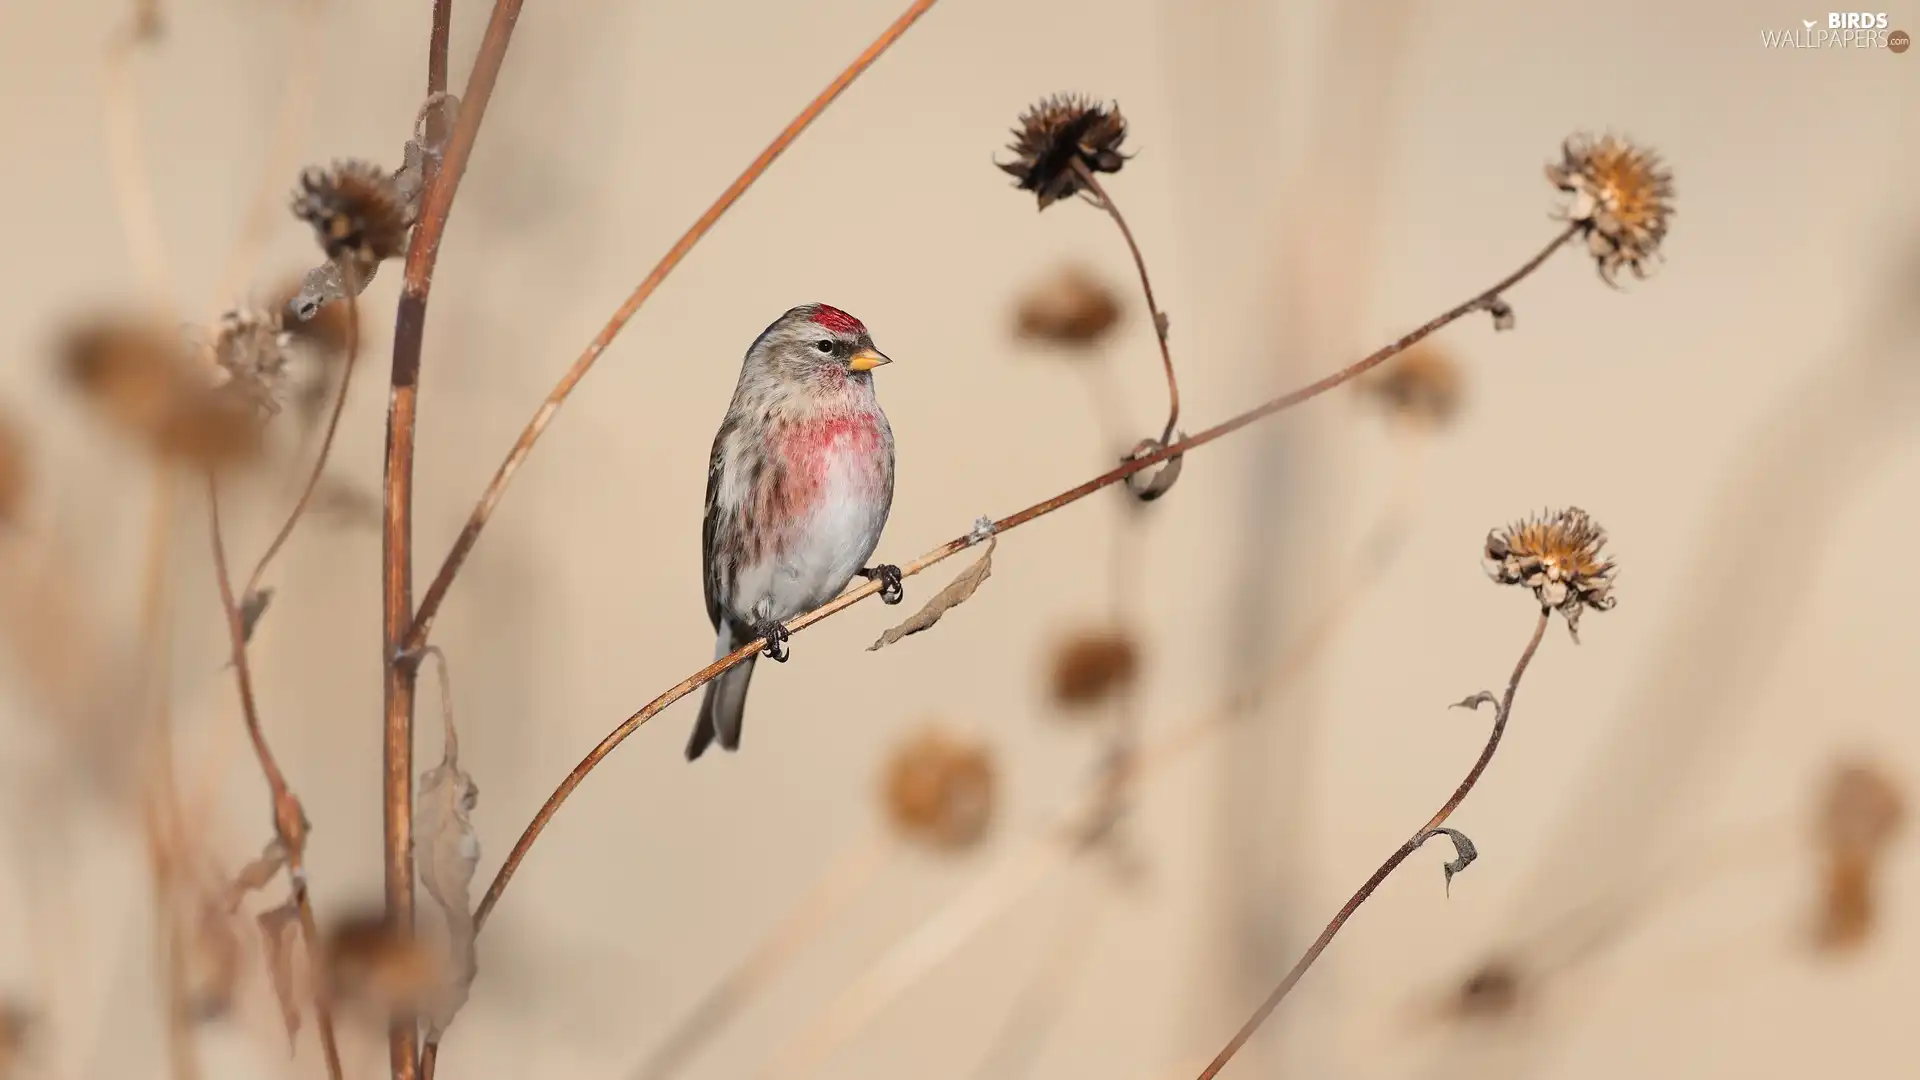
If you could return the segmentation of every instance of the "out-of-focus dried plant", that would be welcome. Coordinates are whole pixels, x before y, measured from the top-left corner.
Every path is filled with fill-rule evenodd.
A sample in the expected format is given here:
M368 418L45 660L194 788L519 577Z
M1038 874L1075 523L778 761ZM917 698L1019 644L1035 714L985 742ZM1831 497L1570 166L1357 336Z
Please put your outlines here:
M1099 702L1130 687L1138 676L1140 665L1139 647L1133 635L1112 628L1079 632L1065 638L1054 648L1050 671L1050 691L1053 702L1064 707L1079 708Z
M1601 552L1607 538L1604 530L1581 508L1572 507L1556 512L1547 512L1489 532L1483 553L1488 574L1496 583L1523 585L1532 590L1544 609L1559 611L1566 620L1569 632L1577 642L1579 617L1584 609L1609 610L1616 604L1611 594L1615 564Z
M1624 267L1643 280L1661 255L1660 247L1666 235L1674 196L1672 177L1657 154L1611 133L1598 136L1577 133L1563 143L1561 161L1547 164L1545 171L1550 183L1571 197L1561 212L1563 219L1579 225L1603 280L1616 286L1618 271Z
M227 312L221 317L213 347L214 359L236 391L251 401L268 416L278 413L285 395L289 350L293 337L283 326L279 311L242 309Z
M925 727L895 748L884 771L882 790L887 819L902 836L940 850L955 851L972 847L984 837L994 816L996 782L991 755L985 744L936 727Z
M0 526L16 522L25 507L30 491L28 451L26 438L11 417L0 413Z
M1463 377L1460 367L1445 350L1429 342L1422 342L1360 381L1357 388L1370 399L1378 403L1396 420L1403 420L1418 429L1430 431L1442 429L1451 423L1459 411L1463 395Z
M444 747L442 762L419 776L414 809L415 863L422 883L441 912L451 964L450 981L428 1016L428 1042L435 1042L464 1004L477 971L470 889L480 854L479 838L470 818L478 800L478 786L459 765L459 746L451 697L451 682L444 654L435 646L428 646L424 653L436 661L442 702Z
M108 315L78 323L63 336L58 353L62 376L115 426L141 440L161 456L211 468L255 459L264 444L261 417L252 400L229 384L220 385L213 369L196 361L183 335L144 318Z
M1875 929L1878 907L1877 884L1886 852L1905 824L1905 802L1899 784L1878 766L1863 760L1841 761L1826 782L1818 810L1816 835L1825 862L1814 935L1815 946L1824 951L1852 950L1865 943Z
M323 476L316 486L309 509L311 514L341 526L378 527L382 506L378 495L341 478Z
M991 574L991 560L997 539L988 537L987 548L976 562L964 570L917 611L902 622L884 632L866 651L874 651L893 644L906 637L923 631L935 625L948 611L969 599Z
M183 1007L192 1021L202 1022L225 1016L231 1009L239 982L245 952L233 912L218 894L204 891L194 898L192 923L182 937L184 977Z
M1015 155L1012 161L996 164L1015 179L1017 188L1035 193L1041 210L1061 199L1071 198L1086 188L1088 172L1118 173L1129 157L1120 149L1127 133L1127 122L1118 107L1073 94L1059 94L1037 102L1021 114L1008 149Z
M322 937L323 977L336 1005L382 1030L392 1022L432 1012L443 989L444 975L440 958L417 939L397 931L381 910L348 912L330 926Z
M1080 352L1105 340L1120 318L1122 306L1114 289L1081 264L1067 264L1029 286L1018 299L1015 310L1015 332L1020 338L1071 347Z
M33 1013L25 1005L13 1000L0 1000L0 1080L12 1080L23 1075L22 1068L28 1057L31 1036L35 1026Z

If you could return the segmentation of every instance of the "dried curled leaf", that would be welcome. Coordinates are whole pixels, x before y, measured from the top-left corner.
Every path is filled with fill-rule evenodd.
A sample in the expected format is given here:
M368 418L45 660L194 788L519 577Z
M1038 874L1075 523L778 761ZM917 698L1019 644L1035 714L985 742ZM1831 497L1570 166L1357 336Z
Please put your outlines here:
M1464 708L1476 710L1482 705L1490 704L1494 706L1497 714L1499 709L1499 698L1491 692L1483 690L1452 704L1449 708Z
M275 590L271 587L263 587L242 597L240 608L243 642L250 643L259 622L271 602Z
M1180 476L1184 455L1175 455L1154 465L1129 475L1124 480L1125 488L1140 502L1149 502L1156 500L1169 491ZM1159 440L1148 438L1138 442L1122 460L1124 465L1152 455L1165 448ZM1185 432L1175 432L1174 442L1185 441Z
M441 1000L434 1002L428 1021L430 1032L443 1031L466 1001L469 988L477 972L470 890L480 854L479 840L470 818L479 798L477 784L458 765L458 736L454 723L444 656L434 649L431 653L440 663L445 747L441 764L420 774L414 821L416 861L422 883L442 913L452 970Z
M1477 849L1470 839L1462 832L1448 827L1439 827L1430 831L1427 838L1437 835L1446 835L1453 844L1457 857L1443 865L1447 891L1450 896L1451 879L1478 859Z
M290 899L284 904L262 913L256 918L262 938L264 956L272 988L279 1005L289 1041L289 1051L294 1050L301 1023L300 1005L295 992L294 946L299 915L297 899Z
M230 1011L239 981L243 950L232 910L225 905L223 897L204 895L196 898L195 917L187 943L185 962L185 986L183 1006L189 1016L196 1021L212 1020L226 1015Z
M261 854L242 868L228 887L225 898L225 908L230 913L237 911L245 896L262 888L286 865L286 851L282 842L276 837L265 845Z
M866 651L874 651L893 644L905 637L926 630L935 624L951 609L968 600L991 573L991 559L998 538L989 538L987 548L980 559L966 569L928 601L926 605L902 622L881 635Z

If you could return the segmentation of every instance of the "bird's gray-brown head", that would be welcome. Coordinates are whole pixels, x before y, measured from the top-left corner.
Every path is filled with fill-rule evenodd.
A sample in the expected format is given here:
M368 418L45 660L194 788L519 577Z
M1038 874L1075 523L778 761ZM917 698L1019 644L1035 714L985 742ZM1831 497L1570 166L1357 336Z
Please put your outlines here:
M869 381L872 370L892 361L876 348L863 322L836 307L817 303L791 308L764 331L749 354L750 362L756 358L773 372L786 377L814 379Z

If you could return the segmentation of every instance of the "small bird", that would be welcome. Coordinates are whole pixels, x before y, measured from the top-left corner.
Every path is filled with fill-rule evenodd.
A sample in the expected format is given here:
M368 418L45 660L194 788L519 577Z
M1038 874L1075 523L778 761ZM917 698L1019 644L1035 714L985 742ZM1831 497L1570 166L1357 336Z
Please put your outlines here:
M883 603L898 604L904 595L897 565L867 566L888 517L893 493L895 453L892 432L875 394L872 371L892 361L876 349L863 322L825 303L792 307L762 332L746 353L732 401L711 448L703 529L704 588L707 611L716 632L716 660L760 637L766 640L764 655L781 663L787 659L785 621L819 606L839 594L856 575L881 582ZM755 660L752 656L708 684L685 754L696 760L715 739L728 752L739 748L745 699Z

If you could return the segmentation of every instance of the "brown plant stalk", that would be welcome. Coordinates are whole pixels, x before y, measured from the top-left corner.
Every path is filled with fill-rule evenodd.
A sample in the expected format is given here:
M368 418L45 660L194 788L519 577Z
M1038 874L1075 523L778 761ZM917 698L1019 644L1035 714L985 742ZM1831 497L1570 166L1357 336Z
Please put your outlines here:
M1303 403L1356 378L1446 326L1500 300L1501 294L1535 271L1579 231L1571 224L1531 258L1496 284L1356 362L1313 383L1281 395L1185 439L1126 462L1057 495L945 543L901 567L902 577L911 577L967 549L987 534L996 535L1044 516L1162 462L1222 438L1263 419ZM551 794L518 839L477 908L475 926L481 928L532 845L559 808L594 768L631 734L663 709L760 651L767 643L756 639L675 684L617 726L583 758ZM785 624L789 632L798 632L880 591L880 582L867 581Z
M522 0L495 0L451 133L437 167L429 159L418 219L410 238L394 332L384 477L382 594L384 682L383 753L383 819L386 913L388 924L410 937L414 918L412 726L419 657L406 655L402 645L413 618L411 563L413 558L412 511L417 399L426 310L434 269L449 215L521 11ZM428 52L428 101L446 93L452 0L434 0ZM417 1023L401 1016L389 1028L390 1071L395 1080L412 1080L419 1066Z
M555 386L523 430L475 506L424 595L404 645L408 652L417 651L426 641L438 609L517 470L575 388L626 325L693 248L793 142L872 64L935 4L936 0L912 0L907 9L819 93L767 146L682 235L624 301Z
M350 290L344 300L348 315L347 347L343 367L327 424L310 473L299 497L274 538L256 564L241 594L244 599L255 596L269 565L288 540L308 508L323 476L348 397L359 348L359 317L356 295Z
M1200 1074L1197 1080L1212 1080L1283 1001L1330 944L1337 933L1394 870L1434 836L1475 787L1494 756L1503 735L1520 681L1543 639L1552 613L1551 609L1542 607L1531 635L1514 668L1496 708L1495 719L1486 744L1471 769L1440 809L1389 857L1347 901L1269 995Z
M1072 163L1081 180L1097 199L1096 205L1105 210L1117 225L1131 253L1142 287L1145 300L1163 362L1169 397L1168 415L1160 441L1164 445L1172 441L1178 418L1180 405L1179 390L1168 341L1169 325L1168 318L1157 305L1145 261L1126 220L1114 201L1084 162L1076 158Z
M254 694L247 653L244 620L234 592L221 530L217 481L211 473L207 477L208 514L214 570L229 633L231 658L245 726L260 768L269 789L275 834L285 854L287 878L297 907L303 943L311 962L320 956L316 923L310 902L304 857L307 823L302 806L277 763L263 732ZM325 987L317 979L313 998L316 1023L330 1080L341 1080L343 1074L334 1028L331 1004Z

